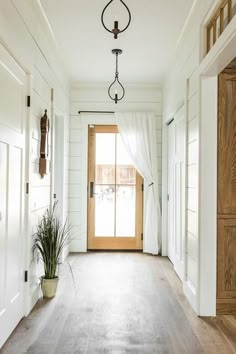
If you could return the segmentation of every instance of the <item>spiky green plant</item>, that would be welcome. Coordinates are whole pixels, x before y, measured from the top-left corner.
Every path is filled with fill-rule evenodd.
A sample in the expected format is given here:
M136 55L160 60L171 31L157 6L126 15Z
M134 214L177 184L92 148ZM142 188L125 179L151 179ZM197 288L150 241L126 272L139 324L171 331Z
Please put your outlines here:
M55 216L56 202L54 204L52 209L47 209L36 227L36 231L35 236L33 247L33 252L38 251L43 262L45 274L44 277L46 279L51 279L56 278L57 269L62 253L64 249L69 243L72 239L70 226L67 225L67 221L63 226L59 219Z

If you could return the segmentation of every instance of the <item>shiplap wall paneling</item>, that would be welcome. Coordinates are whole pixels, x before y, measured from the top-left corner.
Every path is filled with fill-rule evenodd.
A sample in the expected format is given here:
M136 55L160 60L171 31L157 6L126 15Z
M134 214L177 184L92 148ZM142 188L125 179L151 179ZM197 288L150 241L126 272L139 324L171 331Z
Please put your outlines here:
M1 41L10 53L27 73L29 78L29 82L27 95L31 96L31 107L28 108L27 146L29 147L26 159L27 163L27 180L24 182L29 182L29 195L27 201L27 216L28 224L26 228L26 243L24 255L25 261L25 268L29 273L28 277L29 281L25 286L25 315L27 315L35 304L38 299L39 293L39 275L42 275L41 269L37 260L34 260L32 254L32 243L33 239L32 235L35 229L35 225L50 202L51 184L50 177L50 173L41 179L39 175L39 153L40 131L40 119L47 108L50 119L51 110L50 93L52 88L54 88L56 100L55 107L63 114L68 117L69 111L69 82L66 74L59 61L56 46L37 2L32 2L30 6L25 6L24 2L16 0L2 2L0 15L1 29Z
M68 200L69 210L69 220L76 234L77 240L71 246L71 251L86 251L86 244L85 235L81 228L81 204L82 200L81 191L81 183L83 174L87 172L81 169L83 155L81 157L82 147L82 139L81 134L82 124L81 119L86 119L86 116L79 116L77 111L89 111L93 110L112 111L154 111L157 121L157 154L158 166L159 188L160 199L161 199L162 177L161 179L162 163L162 97L161 90L154 86L137 87L133 85L128 86L125 98L117 105L112 102L107 95L107 91L106 86L94 84L95 85L76 87L71 90L71 106L70 129L70 156L69 163L69 196ZM99 116L96 116L96 121L99 125Z
M167 122L176 110L180 102L184 99L186 103L187 119L187 164L186 193L187 197L186 210L186 236L187 240L186 247L186 280L184 284L184 292L195 311L199 314L199 241L199 203L198 199L199 191L199 116L200 94L199 86L200 78L199 73L201 42L200 27L209 9L212 4L212 0L207 0L203 3L195 3L191 14L178 41L173 62L164 84L163 103L163 119ZM164 219L167 213L164 209Z

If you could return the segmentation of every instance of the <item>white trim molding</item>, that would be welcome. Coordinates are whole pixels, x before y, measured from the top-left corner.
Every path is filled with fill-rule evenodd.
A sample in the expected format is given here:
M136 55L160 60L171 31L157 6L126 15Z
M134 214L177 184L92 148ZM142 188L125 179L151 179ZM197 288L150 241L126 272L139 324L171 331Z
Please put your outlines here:
M199 257L199 314L202 316L215 316L216 312L217 266L217 127L218 105L218 76L223 69L236 57L236 16L230 23L206 56L201 62L199 71L200 75L200 104L201 108L200 115L200 143L199 147L200 157L199 182L200 180L199 197L199 228L200 234Z

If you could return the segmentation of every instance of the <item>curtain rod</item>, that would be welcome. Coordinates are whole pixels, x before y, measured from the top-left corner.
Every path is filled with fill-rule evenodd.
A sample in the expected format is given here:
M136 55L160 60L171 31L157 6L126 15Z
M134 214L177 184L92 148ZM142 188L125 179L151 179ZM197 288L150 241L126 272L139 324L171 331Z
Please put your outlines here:
M115 114L115 112L113 111L78 111L78 114L85 113L93 113L98 114L96 113L107 114Z

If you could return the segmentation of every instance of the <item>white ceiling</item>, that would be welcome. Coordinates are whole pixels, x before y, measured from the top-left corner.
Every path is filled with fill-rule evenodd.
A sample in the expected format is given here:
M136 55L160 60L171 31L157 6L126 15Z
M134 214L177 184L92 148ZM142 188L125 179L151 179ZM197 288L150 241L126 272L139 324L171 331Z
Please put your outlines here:
M165 75L174 53L177 41L189 12L193 4L194 0L125 0L132 14L132 21L129 28L116 39L103 28L100 20L102 11L109 0L40 0L61 53L64 62L72 82L109 82L114 77L115 65L115 56L111 54L111 49L116 48L122 49L123 53L119 58L119 66L120 78L122 82L131 82L160 83ZM114 0L106 16L106 22L113 24L116 15L120 20L121 28L127 16L120 1Z

